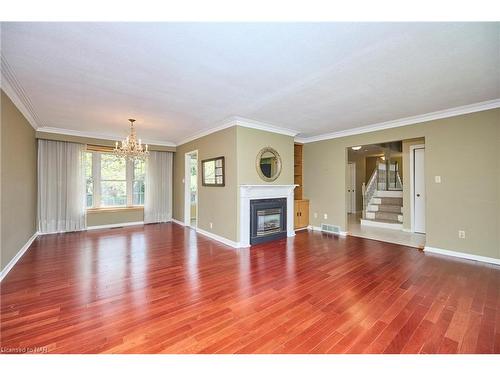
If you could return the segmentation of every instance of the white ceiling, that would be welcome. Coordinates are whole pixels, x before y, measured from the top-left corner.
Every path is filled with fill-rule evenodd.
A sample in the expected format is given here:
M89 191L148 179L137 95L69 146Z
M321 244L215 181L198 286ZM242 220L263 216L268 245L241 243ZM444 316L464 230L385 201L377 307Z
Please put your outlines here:
M127 117L136 117L139 134L143 139L178 142L216 126L229 117L238 116L298 131L303 138L500 98L500 23L248 23L3 23L1 33L2 57L29 101L37 125L121 137L128 133Z

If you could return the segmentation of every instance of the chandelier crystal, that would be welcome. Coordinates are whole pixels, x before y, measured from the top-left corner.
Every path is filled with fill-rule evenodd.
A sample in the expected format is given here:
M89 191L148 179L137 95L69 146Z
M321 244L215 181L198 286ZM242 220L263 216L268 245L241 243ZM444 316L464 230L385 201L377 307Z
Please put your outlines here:
M113 152L116 156L128 158L130 160L145 160L149 156L148 145L143 145L141 139L137 139L137 138L134 126L135 119L128 119L131 128L129 136L119 144L119 142L115 142L115 148Z

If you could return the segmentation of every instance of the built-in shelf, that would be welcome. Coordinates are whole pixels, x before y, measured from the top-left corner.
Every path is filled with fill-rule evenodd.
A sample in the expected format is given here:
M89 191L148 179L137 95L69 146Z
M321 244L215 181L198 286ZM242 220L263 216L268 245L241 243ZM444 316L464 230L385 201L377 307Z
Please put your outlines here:
M294 144L294 184L298 185L294 192L294 200L302 200L303 198L302 182L303 168L303 144Z

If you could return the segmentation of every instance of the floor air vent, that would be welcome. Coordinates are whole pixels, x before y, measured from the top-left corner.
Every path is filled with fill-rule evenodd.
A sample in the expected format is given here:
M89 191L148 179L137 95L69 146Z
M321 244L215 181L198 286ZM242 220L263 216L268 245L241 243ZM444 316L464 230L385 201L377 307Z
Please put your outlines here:
M321 224L321 231L324 232L336 234L340 234L341 233L340 226L327 224Z

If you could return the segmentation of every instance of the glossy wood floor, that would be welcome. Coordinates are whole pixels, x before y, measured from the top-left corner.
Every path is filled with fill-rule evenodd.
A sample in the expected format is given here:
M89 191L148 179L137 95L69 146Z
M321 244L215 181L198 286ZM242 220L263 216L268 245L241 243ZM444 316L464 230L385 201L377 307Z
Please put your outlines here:
M175 224L152 225L39 237L1 284L1 345L5 348L45 347L48 352L69 353L403 353L500 353L500 267L426 254L412 248L353 237L342 238L304 231L294 238L256 246L250 249L235 250Z

